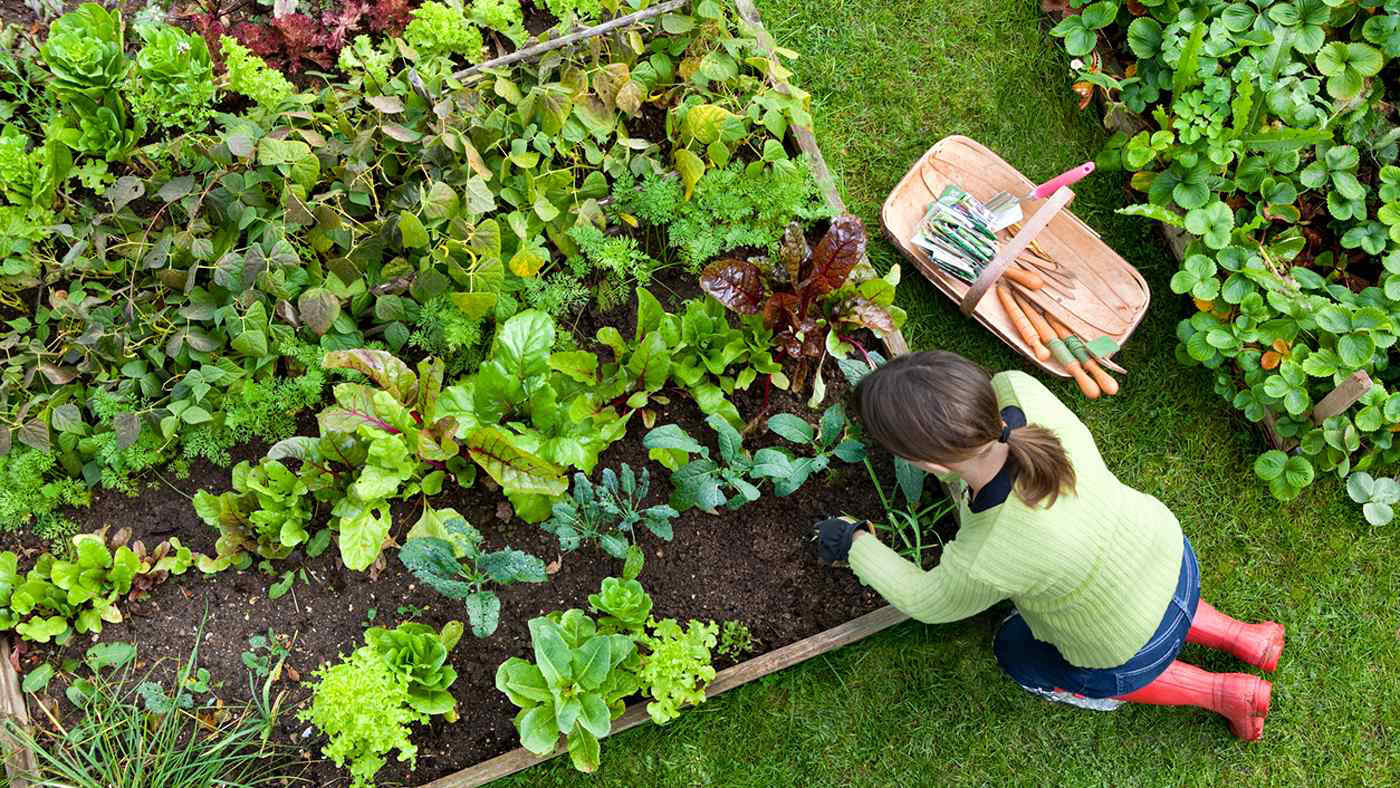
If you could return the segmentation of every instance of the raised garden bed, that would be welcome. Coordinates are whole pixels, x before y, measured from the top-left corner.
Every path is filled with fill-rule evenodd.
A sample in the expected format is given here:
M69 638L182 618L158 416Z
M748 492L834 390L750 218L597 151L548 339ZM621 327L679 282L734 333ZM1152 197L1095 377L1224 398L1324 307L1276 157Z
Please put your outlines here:
M846 572L820 566L807 538L813 521L837 513L880 519L886 510L865 463L836 463L785 498L768 494L738 510L713 516L691 508L673 521L674 539L666 542L639 530L637 541L647 559L641 579L654 601L656 617L742 622L753 636L752 660L743 653L714 658L720 672L707 690L712 695L903 620ZM289 709L308 700L311 670L361 645L364 628L414 620L435 627L466 617L462 605L427 588L389 549L369 573L350 571L334 548L310 559L299 552L269 564L270 574L231 570L206 576L192 571L154 586L141 598L120 601L125 620L105 625L98 641L135 643L142 664L156 666L150 678L169 683L200 631L199 662L218 698L244 702L249 639L259 635L291 647L279 685ZM485 534L488 547L524 550L549 562L547 582L502 588L501 626L488 638L464 637L448 657L459 676L451 687L462 718L416 727L417 769L393 762L378 772L379 780L448 785L477 784L541 759L516 749L515 709L495 687L496 668L508 657L530 655L528 618L583 605L604 577L619 574L619 566L594 546L564 553L553 535L516 517L496 486L479 478L475 487L448 486L430 501L434 509L452 508ZM200 554L221 552L216 533L197 517L189 498L199 491L221 492L229 487L227 470L196 459L184 475L163 467L147 475L137 496L99 489L89 507L68 513L84 533L106 528L148 545L174 538ZM758 384L730 396L741 417L758 428L745 438L747 451L786 444L762 428L762 419L787 412L813 423L819 414L806 405L807 393L790 394ZM649 467L652 486L644 505L664 502L673 492L668 472L649 459L640 424L602 453L597 468ZM667 401L650 414L657 424L675 424L713 446L704 415L681 387L662 389ZM25 644L15 659L0 666L9 687L40 663L80 657L93 639L74 638L65 649ZM587 337L607 325L630 337L637 314L631 301L607 312L591 306L572 318L583 349L596 349ZM804 153L827 201L836 214L844 209L809 130L791 123L787 150ZM676 311L684 299L703 295L694 275L676 269L664 271L648 285L668 310ZM286 713L275 732L276 742L293 744L311 762L323 740ZM68 670L30 701L48 706L38 717L72 720L82 713L62 697ZM417 498L394 503L392 536L400 542L422 506ZM322 760L307 765L307 776L319 785L343 779L343 771ZM269 446L253 440L230 448L228 460L258 462ZM828 361L824 405L843 400L848 387ZM871 449L869 467L892 489L895 476L889 456ZM768 53L775 49L749 1L738 6ZM642 703L612 722L614 732L646 719ZM644 140L665 145L667 131L643 118ZM907 350L897 329L883 336L889 354ZM879 344L868 332L847 335L864 349ZM309 412L299 419L297 435L315 434ZM646 251L660 255L654 236L637 233ZM330 519L326 506L307 527L315 532ZM25 538L21 551L32 557L43 545ZM797 98L784 79L773 76L779 93ZM815 243L826 226L821 221L808 232ZM666 2L651 17L677 7ZM945 538L952 523L938 526Z

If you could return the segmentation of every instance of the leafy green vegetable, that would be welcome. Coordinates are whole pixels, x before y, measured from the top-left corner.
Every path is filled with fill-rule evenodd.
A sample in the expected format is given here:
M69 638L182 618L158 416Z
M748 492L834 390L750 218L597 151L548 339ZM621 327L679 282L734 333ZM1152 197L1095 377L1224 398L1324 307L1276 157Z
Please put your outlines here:
M703 704L705 698L704 688L715 676L710 649L715 647L719 628L717 624L691 620L684 630L673 618L651 623L652 632L641 640L642 645L650 653L644 653L639 678L648 693L654 700L647 705L648 714L656 724L665 724L679 715L683 706Z
M770 431L790 441L811 449L814 453L809 457L797 457L782 448L772 447L761 449L754 455L753 476L772 479L775 493L780 496L790 495L802 486L813 474L828 469L832 455L847 463L862 462L866 456L866 447L858 440L847 437L849 423L842 405L836 402L823 413L818 430L794 414L778 414L767 420Z
M623 699L641 689L637 676L641 658L632 639L622 634L600 634L594 621L577 609L551 616L532 619L529 624L535 661L531 662L514 656L501 664L496 675L496 686L521 710L514 720L523 748L540 755L552 752L561 736L565 738L574 768L586 772L595 771L599 764L599 740L609 732L612 720L624 713Z
M423 624L406 622L391 630L380 627L368 628L365 633L365 642L390 668L407 688L409 705L416 711L426 715L442 715L448 723L457 720L456 701L448 690L457 677L455 669L447 663L447 656L461 636L461 622L448 622L440 633Z
M670 505L682 512L693 507L714 515L722 504L732 510L757 500L761 494L757 486L746 477L754 476L754 459L742 446L742 435L724 420L716 416L710 416L705 421L718 436L719 461L712 459L708 447L698 443L678 426L673 424L655 427L643 438L643 446L649 450L649 456L671 469L673 490Z
M215 94L212 65L207 45L203 38L166 24L155 24L139 30L145 44L135 57L136 65L127 92L134 115L150 128L162 127L187 131L203 131L211 117Z
M321 752L338 766L348 766L354 787L373 786L373 777L385 763L389 751L397 750L397 760L416 763L417 749L411 741L410 724L428 722L429 716L412 707L407 678L398 672L376 651L366 645L333 666L318 668L314 674L312 704L297 715L299 720L311 723L330 739Z
M486 588L488 583L507 585L517 582L541 583L548 579L544 562L537 557L508 548L492 552L482 551L483 535L450 509L438 510L427 509L410 533L399 553L400 560L420 580L442 594L465 603L474 636L489 637L498 627L501 602L495 592Z
M668 505L641 506L650 488L649 473L644 467L639 475L625 462L616 474L610 467L603 470L600 483L594 486L583 473L575 473L571 497L553 505L551 519L544 524L544 528L559 538L561 548L567 551L577 549L583 542L595 542L614 558L624 558L635 539L635 528L639 523L654 535L668 542L673 536L671 522L679 513Z

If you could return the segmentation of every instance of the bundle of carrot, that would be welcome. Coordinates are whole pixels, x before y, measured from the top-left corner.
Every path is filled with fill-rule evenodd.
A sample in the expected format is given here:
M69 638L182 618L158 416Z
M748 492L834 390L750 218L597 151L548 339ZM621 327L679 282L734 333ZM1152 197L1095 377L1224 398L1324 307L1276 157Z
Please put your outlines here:
M1010 320L1039 361L1047 361L1053 356L1071 374L1084 396L1092 400L1102 395L1113 396L1119 392L1118 382L1105 372L1091 353L1086 342L1051 315L1043 312L1033 304L1019 296L1007 285L999 282L996 286L999 299Z

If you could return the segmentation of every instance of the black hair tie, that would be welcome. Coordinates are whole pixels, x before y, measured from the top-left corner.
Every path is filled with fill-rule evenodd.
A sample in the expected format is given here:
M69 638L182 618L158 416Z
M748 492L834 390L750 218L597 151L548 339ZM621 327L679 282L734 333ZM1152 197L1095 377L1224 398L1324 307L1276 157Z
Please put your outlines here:
M1004 424L1001 431L998 441L1001 443L1008 443L1010 433L1012 428L1008 425Z

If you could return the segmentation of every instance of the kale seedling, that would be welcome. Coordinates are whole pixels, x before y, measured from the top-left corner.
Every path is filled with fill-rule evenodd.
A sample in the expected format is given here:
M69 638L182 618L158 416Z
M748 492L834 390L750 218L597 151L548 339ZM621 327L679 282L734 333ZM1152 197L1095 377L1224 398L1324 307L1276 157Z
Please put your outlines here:
M420 580L442 594L465 603L474 636L482 638L492 635L498 626L501 603L495 592L486 588L489 583L505 585L517 582L543 583L548 576L544 562L537 557L509 548L491 552L482 551L483 536L452 510L442 510L437 517L425 517L412 531L399 553L400 560Z
M585 542L595 542L614 558L625 559L635 536L635 528L639 523L665 542L673 538L672 521L679 513L669 505L641 506L649 491L649 472L643 467L639 477L628 464L623 463L618 474L609 468L603 470L600 482L594 486L583 473L575 473L571 497L553 505L551 519L542 526L557 537L563 550L572 551Z
M818 430L796 415L784 413L775 415L768 420L768 427L770 431L794 443L810 447L814 453L807 457L798 457L781 448L771 447L761 449L754 455L753 476L772 479L775 493L780 496L790 495L802 486L812 474L828 469L832 455L848 463L862 462L866 455L866 446L858 440L851 438L841 439L847 434L849 423L842 405L836 402L823 413Z

